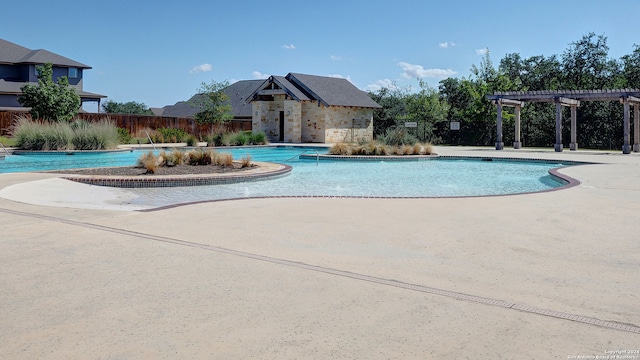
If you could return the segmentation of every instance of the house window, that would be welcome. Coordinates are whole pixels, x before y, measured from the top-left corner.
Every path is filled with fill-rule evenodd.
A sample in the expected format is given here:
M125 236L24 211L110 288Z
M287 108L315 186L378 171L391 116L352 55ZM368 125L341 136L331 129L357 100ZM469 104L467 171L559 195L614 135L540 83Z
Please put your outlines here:
M69 67L71 68L68 68L68 78L77 78L78 76L78 68L73 67Z

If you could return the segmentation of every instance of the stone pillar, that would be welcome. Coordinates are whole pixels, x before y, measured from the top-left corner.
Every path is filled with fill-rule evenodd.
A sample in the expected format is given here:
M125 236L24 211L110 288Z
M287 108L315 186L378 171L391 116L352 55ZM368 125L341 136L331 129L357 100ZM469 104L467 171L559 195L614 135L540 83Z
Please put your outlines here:
M623 154L630 154L631 150L630 141L630 107L629 100L625 97L623 101L624 112L623 135L623 149L622 147Z
M502 104L500 99L496 100L497 106L497 123L496 144L496 150L503 150L504 146L502 132Z
M575 152L578 148L577 137L577 105L573 105L569 108L571 108L571 137L570 150Z
M302 141L301 132L302 128L301 121L301 104L294 100L285 100L284 105L285 125L284 142L293 143L301 143Z
M635 105L634 103L634 139L633 152L640 152L640 104L636 103Z
M562 137L562 106L560 102L556 100L556 139L555 146L554 148L556 152L562 152L563 150Z
M252 104L252 130L254 133L262 131L261 111L262 109L261 102L259 101L253 101Z
M514 149L519 149L522 147L521 138L521 106L515 106L515 132L514 143L513 145Z

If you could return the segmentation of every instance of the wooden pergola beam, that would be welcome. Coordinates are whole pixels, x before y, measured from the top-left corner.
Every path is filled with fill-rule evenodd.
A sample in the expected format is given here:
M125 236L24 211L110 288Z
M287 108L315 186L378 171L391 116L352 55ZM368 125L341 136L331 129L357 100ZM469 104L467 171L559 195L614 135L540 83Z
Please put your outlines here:
M559 103L564 106L580 106L580 101L575 99L572 99L564 97L558 97L553 100L557 103Z
M497 105L497 102L501 103L503 106L518 107L523 107L525 103L523 101L508 99L500 98L496 100L495 100Z

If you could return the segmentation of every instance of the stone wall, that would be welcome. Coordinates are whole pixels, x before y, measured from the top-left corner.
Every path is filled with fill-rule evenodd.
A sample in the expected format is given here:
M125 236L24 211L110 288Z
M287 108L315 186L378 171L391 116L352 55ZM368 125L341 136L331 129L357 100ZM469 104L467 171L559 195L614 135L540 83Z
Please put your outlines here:
M254 101L252 105L253 117L253 131L264 131L270 142L278 142L280 133L279 116L282 110L284 114L284 142L289 143L331 143L369 140L373 139L373 110L361 108L336 106L325 107L324 105L318 106L318 101L305 101L285 100L283 96L276 96L275 101Z

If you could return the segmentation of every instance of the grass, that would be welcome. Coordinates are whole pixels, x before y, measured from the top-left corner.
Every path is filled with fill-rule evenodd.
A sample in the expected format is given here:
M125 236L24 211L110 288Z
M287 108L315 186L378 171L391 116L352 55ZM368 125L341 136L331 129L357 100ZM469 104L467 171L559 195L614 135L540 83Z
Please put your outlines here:
M428 143L418 143L392 146L376 141L370 141L363 144L356 144L336 143L330 148L328 153L331 155L368 155L373 156L402 155L435 155L432 144Z
M150 152L143 154L138 160L138 166L146 169L148 173L153 174L158 170L156 169L160 166L158 157L156 157L150 150Z
M77 120L70 123L66 122L44 122L34 121L25 117L19 117L12 128L11 132L17 148L25 150L99 150L116 148L118 144L118 131L116 126L106 118L96 122L89 122Z

